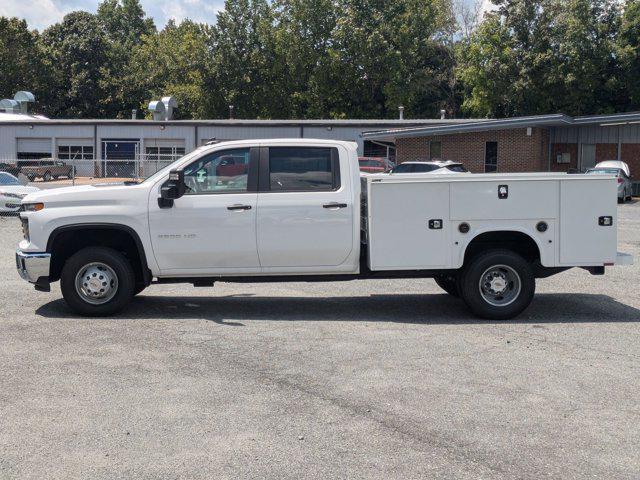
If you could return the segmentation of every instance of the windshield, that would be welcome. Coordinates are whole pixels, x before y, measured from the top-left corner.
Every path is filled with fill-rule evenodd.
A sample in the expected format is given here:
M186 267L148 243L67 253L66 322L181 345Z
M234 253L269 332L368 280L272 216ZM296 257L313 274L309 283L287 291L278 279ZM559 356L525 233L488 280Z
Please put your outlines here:
M586 174L592 174L611 175L618 175L619 173L619 169L611 168L602 168L598 169L593 169L587 170Z
M187 154L171 163L154 174L144 179L142 183L153 182L162 177L168 174L178 164L185 160L197 157L202 151L205 147L203 146Z
M0 185L20 185L20 183L18 179L12 175L9 174L5 172L0 172Z
M446 167L449 170L453 172L461 173L465 173L469 171L463 166L461 165L450 165Z

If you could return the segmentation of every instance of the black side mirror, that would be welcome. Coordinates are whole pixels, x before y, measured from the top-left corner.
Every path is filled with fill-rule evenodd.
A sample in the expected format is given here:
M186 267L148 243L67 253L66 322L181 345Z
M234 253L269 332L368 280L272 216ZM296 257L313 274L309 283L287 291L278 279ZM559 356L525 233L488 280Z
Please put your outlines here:
M172 170L169 175L169 179L162 185L160 194L162 194L158 200L159 208L170 208L174 205L174 200L183 196L186 191L186 186L184 182L184 172L180 170Z

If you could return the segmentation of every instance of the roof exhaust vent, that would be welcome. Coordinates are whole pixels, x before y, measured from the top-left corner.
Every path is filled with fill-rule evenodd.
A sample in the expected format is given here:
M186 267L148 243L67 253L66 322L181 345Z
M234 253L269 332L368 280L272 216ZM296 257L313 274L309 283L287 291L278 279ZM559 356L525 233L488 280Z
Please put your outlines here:
M174 110L177 109L178 104L174 97L168 96L162 98L162 102L165 107L165 120L172 120L174 115Z
M152 113L154 121L161 121L165 119L166 110L165 105L162 101L151 101L148 106L149 111Z
M35 103L35 97L32 92L26 91L19 91L14 95L14 99L19 105L19 112L24 114L28 114L28 103Z
M402 105L398 107L399 115L399 119L402 120L404 119L404 105L403 107Z
M3 99L1 100L0 101L0 110L1 110L7 113L19 113L20 111L20 107L19 103L15 100L11 99Z
M442 120L446 119L446 111L445 109L441 109L440 112L440 119Z

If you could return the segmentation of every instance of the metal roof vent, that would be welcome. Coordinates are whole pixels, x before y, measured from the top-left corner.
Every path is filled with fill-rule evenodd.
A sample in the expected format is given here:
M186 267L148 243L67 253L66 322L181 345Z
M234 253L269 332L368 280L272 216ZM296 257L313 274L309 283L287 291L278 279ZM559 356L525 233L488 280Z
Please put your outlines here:
M20 109L20 105L19 104L16 100L8 99L3 99L1 100L0 101L0 110L1 110L7 113L19 113Z
M151 101L148 106L148 108L151 112L153 116L153 120L157 121L161 121L165 119L165 115L166 111L165 104L161 101Z
M163 97L162 100L163 105L164 103L165 109L165 120L171 120L173 119L173 115L174 109L177 109L177 102L174 97L169 96L167 97Z
M19 109L20 113L27 114L28 112L28 103L35 103L35 97L32 92L26 91L19 91L14 95L14 99L19 105Z

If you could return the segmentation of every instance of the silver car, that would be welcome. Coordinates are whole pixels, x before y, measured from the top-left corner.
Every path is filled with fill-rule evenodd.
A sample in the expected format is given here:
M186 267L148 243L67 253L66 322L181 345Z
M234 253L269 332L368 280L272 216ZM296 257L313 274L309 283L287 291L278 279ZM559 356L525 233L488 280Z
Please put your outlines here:
M593 168L587 170L585 174L596 174L615 175L617 178L617 194L619 203L623 203L627 200L632 198L633 189L632 184L632 179L628 165L623 161L610 160L597 163Z

